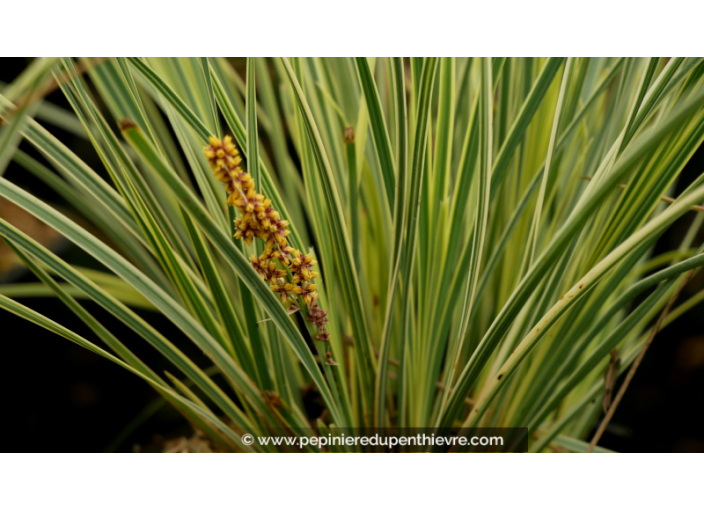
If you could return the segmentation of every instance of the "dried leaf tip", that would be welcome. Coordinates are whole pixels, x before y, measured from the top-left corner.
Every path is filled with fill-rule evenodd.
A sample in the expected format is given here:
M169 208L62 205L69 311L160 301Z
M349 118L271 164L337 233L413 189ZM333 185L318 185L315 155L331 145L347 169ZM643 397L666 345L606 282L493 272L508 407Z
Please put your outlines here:
M132 128L136 128L137 126L132 120L128 118L123 118L118 124L119 128L124 131L125 130Z

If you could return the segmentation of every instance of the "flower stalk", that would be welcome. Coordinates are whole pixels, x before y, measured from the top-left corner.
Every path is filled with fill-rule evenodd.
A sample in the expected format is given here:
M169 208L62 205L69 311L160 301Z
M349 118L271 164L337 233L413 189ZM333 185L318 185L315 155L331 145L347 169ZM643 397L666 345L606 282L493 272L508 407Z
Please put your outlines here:
M204 148L204 153L218 181L223 183L228 194L227 203L239 211L240 217L235 220L235 238L242 239L249 246L256 237L265 243L264 251L259 256L251 255L250 261L254 269L269 285L273 293L278 294L283 304L300 300L308 307L306 320L314 325L317 332L316 340L329 343L329 334L324 326L327 321L326 312L319 306L317 285L312 281L320 274L312 269L317 263L311 254L305 255L288 243L289 225L272 206L271 200L256 191L256 182L241 166L243 160L232 138L228 135L221 139L211 135L208 145ZM336 365L326 343L326 364Z

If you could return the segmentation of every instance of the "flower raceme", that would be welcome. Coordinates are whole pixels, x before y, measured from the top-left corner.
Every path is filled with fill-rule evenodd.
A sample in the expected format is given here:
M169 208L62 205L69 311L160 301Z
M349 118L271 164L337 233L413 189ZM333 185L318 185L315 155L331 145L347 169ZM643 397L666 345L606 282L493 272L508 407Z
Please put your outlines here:
M230 136L226 136L223 140L210 136L210 144L204 148L204 152L218 181L224 183L228 196L228 205L237 207L243 216L235 221L236 230L235 237L243 239L249 246L255 237L262 239L267 243L267 249L273 250L274 246L280 247L281 251L287 255L292 251L287 246L286 238L290 232L286 229L289 223L281 218L271 205L271 201L255 191L255 184L253 178L241 168L242 159Z
M250 261L257 273L268 282L272 291L280 296L282 304L299 298L309 307L309 316L305 319L314 324L318 332L316 339L326 342L330 339L324 325L327 321L326 312L319 307L317 285L311 282L319 274L312 269L316 262L311 254L305 255L288 244L289 222L281 218L279 214L272 206L271 200L256 191L256 184L251 175L242 169L242 158L230 135L220 139L211 135L208 145L204 148L204 153L218 181L223 183L228 194L227 204L238 209L240 216L235 222L235 238L241 238L249 246L256 237L265 243L265 248L261 256L252 255ZM326 352L328 364L335 365L330 352Z

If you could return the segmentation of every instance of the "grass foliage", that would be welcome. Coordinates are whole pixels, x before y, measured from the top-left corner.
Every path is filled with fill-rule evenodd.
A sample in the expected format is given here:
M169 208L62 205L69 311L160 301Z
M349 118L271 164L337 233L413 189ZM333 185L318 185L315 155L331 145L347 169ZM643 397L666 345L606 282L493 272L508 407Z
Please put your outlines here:
M0 95L0 195L44 222L101 264L102 272L71 265L1 218L0 235L38 281L0 286L0 307L111 360L140 377L224 451L274 450L241 442L241 434L282 428L323 435L342 427L528 426L532 452L552 449L585 450L584 440L600 416L611 351L617 348L620 372L628 370L647 340L651 326L687 274L704 263L702 247L692 244L703 217L690 213L690 228L679 249L652 259L653 246L668 226L704 200L704 178L699 178L673 201L665 202L685 164L704 139L704 61L692 58L520 58L293 58L228 61L218 58L35 59ZM304 313L290 313L248 260L265 246L258 238L250 247L233 237L237 209L226 205L227 196L201 152L210 137L232 134L258 189L289 224L289 242L318 259L318 303L328 314L329 342L317 341ZM83 306L89 299L131 329L131 336L156 348L173 367L168 373L155 373ZM15 300L33 296L55 296L93 332L82 337ZM10 162L44 182L75 210L70 215L17 186L5 172ZM89 140L103 165L91 168L43 126L57 126ZM48 83L57 83L72 108L71 112L43 100ZM673 308L660 324L662 329L704 297L702 292ZM204 352L213 366L199 366L182 351L188 341ZM167 338L158 328L155 312L177 327L183 337ZM323 413L305 411L311 394L323 404Z

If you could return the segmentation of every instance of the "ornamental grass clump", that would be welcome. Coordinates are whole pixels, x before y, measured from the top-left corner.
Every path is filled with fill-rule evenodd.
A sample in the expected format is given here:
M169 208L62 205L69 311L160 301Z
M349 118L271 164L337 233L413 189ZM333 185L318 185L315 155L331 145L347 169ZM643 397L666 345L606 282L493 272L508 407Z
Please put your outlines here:
M588 451L614 415L633 374L653 342L667 341L660 332L704 299L696 274L704 262L700 238L704 181L701 171L682 172L704 139L704 61L700 58L357 58L50 58L34 60L16 80L0 87L0 195L57 232L81 257L50 250L0 217L0 237L35 280L0 283L0 314L13 313L112 361L143 380L217 451L291 451L292 446L242 441L259 433L327 437L352 428L381 428L526 427L531 451ZM48 295L58 303L45 316L29 306ZM40 343L28 334L11 340L37 343L36 356L45 356ZM81 331L68 327L66 309L85 326ZM41 94L57 88L66 100L59 104ZM305 451L358 451L346 444ZM664 252L654 252L658 239L676 239ZM159 363L141 354L148 348L157 351Z

